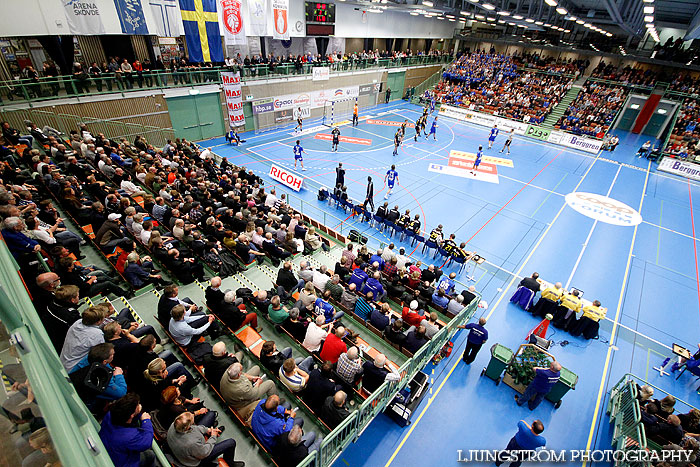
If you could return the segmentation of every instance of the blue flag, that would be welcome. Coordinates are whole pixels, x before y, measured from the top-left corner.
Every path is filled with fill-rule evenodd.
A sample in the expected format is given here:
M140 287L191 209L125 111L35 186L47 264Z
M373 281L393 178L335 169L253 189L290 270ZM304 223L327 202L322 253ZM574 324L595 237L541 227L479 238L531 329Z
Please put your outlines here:
M149 33L144 14L140 0L114 0L115 5L120 21L122 32L131 35L148 35Z
M218 17L216 0L180 0L180 8L184 26L189 57L191 62L223 62L224 58Z

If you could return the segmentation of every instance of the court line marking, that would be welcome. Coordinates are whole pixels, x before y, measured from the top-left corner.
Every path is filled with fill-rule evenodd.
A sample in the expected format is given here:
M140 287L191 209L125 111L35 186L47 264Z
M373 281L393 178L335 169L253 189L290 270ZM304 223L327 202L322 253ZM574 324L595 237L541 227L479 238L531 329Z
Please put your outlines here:
M564 287L565 290L569 290L570 285L584 253L595 229L599 222L596 218L589 231L588 235L582 246L581 250ZM622 168L622 165L620 165L610 186L606 194L606 197L609 197L618 177L620 172Z
M565 201L555 216L541 235L536 243L531 250L529 254L523 262L511 281L505 289L504 289L495 305L492 305L491 310L486 318L488 320L492 315L506 294L517 278L521 275L523 270L530 260L556 221L568 205ZM598 160L596 157L590 165L577 184L573 191L576 192L588 175L595 164Z
M681 236L697 241L700 241L700 238L698 238L693 235L689 235L685 233L672 229L668 227L662 226L658 224L648 221L643 221L642 223L650 226L656 228Z
M700 312L700 274L698 270L698 264L697 245L695 241L693 242L696 276L699 310ZM691 186L688 181L688 190L690 206L692 233L693 237L695 237L695 225L694 218L692 197Z
M655 262L658 267L659 261L660 250L661 240L661 229L660 224L662 223L663 203L664 199L663 201L662 199L660 204L659 221L658 238L657 243L656 260Z
M408 432L385 465L387 467L391 464L403 446L430 406L441 390L444 385L458 365L461 359L456 359L456 361L435 392L430 398L428 402L417 419L412 425ZM524 190L527 185L525 185L495 214L469 239L469 241L475 237L479 232L484 227L509 203L521 192ZM542 168L532 179L533 180L561 154L564 151L562 150L552 158L549 163ZM501 300L505 293L505 289L501 296ZM493 308L486 320L493 312ZM529 260L529 256L526 260L526 262ZM511 283L515 280L515 276ZM532 255L532 251L530 255Z
M633 235L628 254L628 258L622 283L612 330L602 374L592 421L586 446L586 451L590 450L594 435L601 403L603 396L615 339L625 294L633 256L633 252L639 225L635 225ZM651 162L649 160L647 171L639 205L637 211L641 213L650 175ZM585 461L581 464L585 467L588 461Z

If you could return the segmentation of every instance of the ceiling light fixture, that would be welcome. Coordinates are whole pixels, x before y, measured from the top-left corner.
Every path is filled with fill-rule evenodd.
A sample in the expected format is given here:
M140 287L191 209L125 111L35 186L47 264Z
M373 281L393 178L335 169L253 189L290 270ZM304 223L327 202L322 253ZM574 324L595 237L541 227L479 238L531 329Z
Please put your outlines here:
M545 0L545 3L550 6L554 7L557 6L557 1L555 0Z
M409 14L413 16L417 16L420 14L417 12L413 11L409 13Z
M464 16L469 16L470 14L469 12L465 11L460 11L460 14Z
M653 15L649 15L644 17L644 21L648 23L652 23L654 21L654 17Z
M525 21L529 23L534 23L535 21L535 20L530 18L526 18Z
M422 3L422 4L427 6L429 7L433 7L434 5L432 1L427 0L423 0Z
M498 23L501 24L506 24L506 21L504 20L498 20Z
M520 20L522 20L524 17L520 15L513 15L513 19Z
M488 3L485 3L481 5L484 9L486 9L490 11L495 10L496 7L495 6Z
M511 26L516 26L516 23L512 22L508 22L507 24Z
M475 18L480 20L484 20L486 18L482 15L475 15Z
M543 26L545 24L541 21L535 21L535 24L539 26Z
M544 27L551 28L552 26L552 25L548 23L544 23Z
M496 18L492 17L488 17L487 20L488 21L492 22L496 20Z
M654 6L645 6L643 9L644 14L653 14L654 12Z
M571 30L569 29L566 29L562 32L569 34L567 33L571 33Z
M561 15L567 15L568 13L568 12L565 8L561 7L557 7L559 8L556 8L556 12L560 14Z
M590 28L589 29L593 26L589 23L584 23L584 27L586 28Z
M580 19L579 19L575 21L577 24L582 25L586 22L585 21Z

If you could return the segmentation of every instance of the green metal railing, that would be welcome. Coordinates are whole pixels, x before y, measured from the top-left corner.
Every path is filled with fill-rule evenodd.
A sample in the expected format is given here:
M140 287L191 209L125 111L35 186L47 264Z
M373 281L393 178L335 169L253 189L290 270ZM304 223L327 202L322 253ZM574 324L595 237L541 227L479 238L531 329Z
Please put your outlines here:
M370 69L394 68L412 66L445 64L451 62L453 57L449 55L416 56L397 59L384 58L376 60L365 59L349 60L338 62L322 62L306 63L299 66L293 63L283 63L272 66L267 65L203 68L183 68L172 71L164 70L144 72L140 76L135 73L128 77L121 73L104 73L96 77L86 77L62 76L33 80L23 79L7 81L0 81L0 104L7 104L7 101L42 101L61 98L122 92L137 91L141 89L160 89L211 84L221 84L219 72L224 71L240 71L243 81L252 81L277 77L309 75L316 66L329 66L333 72L345 72Z
M0 320L14 340L24 369L49 430L55 449L63 465L113 466L111 460L104 448L98 435L99 425L79 398L68 378L29 296L20 276L18 266L8 249L4 241L0 241ZM170 465L160 449L154 441L153 449L162 467Z
M613 387L610 392L610 397L606 411L613 425L612 448L620 450L642 450L646 449L657 450L662 448L656 443L647 439L641 419L641 408L637 399L638 393L637 386L647 385L653 388L655 397L659 399L672 394L632 374L625 374ZM684 413L696 408L690 404L676 397L675 410ZM630 463L617 461L616 466L629 467L647 467L651 464L645 462L638 462Z

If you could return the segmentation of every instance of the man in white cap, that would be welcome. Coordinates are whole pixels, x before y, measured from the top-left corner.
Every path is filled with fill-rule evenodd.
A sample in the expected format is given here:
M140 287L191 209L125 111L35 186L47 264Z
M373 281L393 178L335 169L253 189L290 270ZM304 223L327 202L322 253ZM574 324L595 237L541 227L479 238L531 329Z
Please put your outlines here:
M418 308L418 302L415 300L411 300L409 307L404 306L402 313L402 317L403 321L411 326L419 326L424 317L417 312Z
M132 242L132 240L126 238L120 222L121 214L111 213L95 235L95 242L105 251L109 252L118 246L123 246Z

